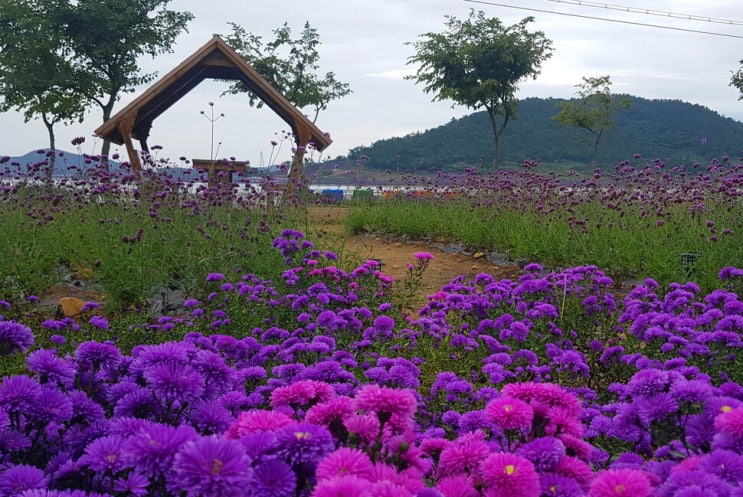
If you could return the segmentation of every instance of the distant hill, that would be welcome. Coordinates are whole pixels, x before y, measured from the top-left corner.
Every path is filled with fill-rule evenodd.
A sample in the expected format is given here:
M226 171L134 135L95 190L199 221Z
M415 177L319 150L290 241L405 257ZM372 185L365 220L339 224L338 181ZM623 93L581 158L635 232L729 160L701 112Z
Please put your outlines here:
M723 116L705 107L676 100L652 100L629 96L634 101L629 109L618 111L613 118L616 127L608 133L599 145L596 163L601 167L611 167L637 153L648 159L659 158L670 166L685 164L690 165L696 161L705 162L725 154L737 159L743 150L743 123ZM386 139L352 149L344 161L352 163L364 155L364 167L373 169L426 170L447 169L481 163L487 166L492 164L492 132L486 113L482 110L435 128L405 136ZM517 167L526 159L541 160L544 165L585 164L591 162L593 151L589 133L585 130L568 127L551 118L560 110L556 105L561 100L552 98L528 98L520 101L517 110L518 120L510 122L502 137L502 167Z

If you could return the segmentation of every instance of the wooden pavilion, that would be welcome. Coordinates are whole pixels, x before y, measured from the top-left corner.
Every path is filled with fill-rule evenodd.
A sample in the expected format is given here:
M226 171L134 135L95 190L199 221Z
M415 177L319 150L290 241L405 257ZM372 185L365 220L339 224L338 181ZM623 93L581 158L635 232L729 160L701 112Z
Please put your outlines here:
M142 170L142 164L132 140L137 138L143 151L149 152L147 142L153 121L206 78L240 81L267 106L289 125L295 138L297 147L289 172L289 186L291 190L303 174L303 156L306 148L311 141L317 150L322 151L333 141L303 114L218 36L213 38L94 131L95 134L116 144L125 145L130 163L135 171Z

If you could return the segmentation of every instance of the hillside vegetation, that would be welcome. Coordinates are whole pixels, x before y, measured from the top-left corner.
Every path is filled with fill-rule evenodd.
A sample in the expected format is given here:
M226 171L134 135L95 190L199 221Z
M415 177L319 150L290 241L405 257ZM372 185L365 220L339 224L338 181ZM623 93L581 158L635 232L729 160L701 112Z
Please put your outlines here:
M632 96L634 102L629 109L618 112L613 119L616 125L600 143L596 162L600 168L609 168L628 158L627 154L637 153L649 159L659 158L668 165L690 165L697 161L708 161L726 154L737 157L743 149L743 123L725 117L705 107L676 100L652 100ZM485 112L476 112L435 128L405 136L386 139L352 149L347 157L338 158L335 162L353 163L363 156L365 168L402 171L446 169L492 163L492 134ZM540 160L546 167L579 169L591 161L592 154L591 134L582 129L571 128L551 119L559 110L555 105L562 100L551 98L527 98L519 102L518 120L510 122L503 136L502 165L506 168L517 167L526 160Z

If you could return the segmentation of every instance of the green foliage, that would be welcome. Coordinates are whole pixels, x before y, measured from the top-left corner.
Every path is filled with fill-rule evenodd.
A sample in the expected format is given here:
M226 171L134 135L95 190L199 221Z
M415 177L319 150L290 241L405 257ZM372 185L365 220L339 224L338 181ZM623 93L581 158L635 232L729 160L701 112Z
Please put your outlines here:
M676 100L652 100L631 96L633 103L631 107L615 115L615 126L611 133L605 135L596 156L596 164L590 164L593 150L590 145L576 141L578 130L564 126L552 119L558 99L550 98L526 98L519 102L519 119L510 123L502 144L502 165L505 170L519 168L526 159L540 161L539 170L592 172L596 167L612 171L618 163L637 153L652 159L658 157L669 166L688 165L714 157L721 158L725 153L734 158L740 149L740 138L743 134L743 123L725 117L705 107ZM461 170L465 167L480 166L492 161L492 135L489 130L488 118L486 112L476 112L434 128L400 137L388 138L350 150L348 156L334 161L349 167L361 156L368 157L364 165L368 170L416 171Z
M48 5L38 5L34 8L28 8L28 1L18 0L8 0L0 4L0 98L0 112L15 109L22 112L26 122L40 116L48 131L51 149L55 149L54 125L60 123L82 121L85 110L84 99L78 91L89 83L77 74L70 60L66 58L60 47L62 42L61 33L54 27L55 17ZM53 169L54 158L50 157L49 175Z
M242 26L231 21L232 33L224 37L227 44L256 69L259 74L298 108L312 107L314 111L313 123L321 112L326 109L329 102L343 97L351 93L348 83L343 83L337 80L334 72L328 72L321 78L316 72L319 68L319 33L306 21L300 37L296 39L291 39L291 30L287 23L273 31L276 37L273 41L264 44L260 36L250 33ZM249 92L251 106L262 107L264 103L239 81L232 85L226 93L235 94Z
M25 95L44 96L44 105L27 98L10 106L32 109L34 114L44 113L55 116L60 121L82 118L83 106L92 102L102 107L104 123L110 118L115 103L123 92L133 91L134 87L153 80L155 73L139 74L138 57L172 51L175 40L194 16L188 12L178 12L165 9L170 0L82 0L73 3L50 0L8 0L0 3L0 46L4 47L0 59L0 67L4 73L10 72L14 86ZM24 67L5 53L5 48L10 46L20 54L30 53L34 62L23 69L23 75L17 75L14 70ZM104 142L102 154L107 156L110 144Z
M730 83L729 85L738 89L740 93L738 100L743 99L743 60L739 63L741 63L741 67L737 71L732 74Z
M534 18L528 17L515 25L507 27L497 18L486 18L484 12L471 10L469 19L462 21L453 16L446 16L447 31L443 33L427 33L419 36L424 39L412 44L417 53L409 58L408 64L420 64L418 71L407 78L423 84L425 93L434 93L434 100L450 100L473 109L484 108L489 117L494 139L494 167L498 166L500 155L500 138L509 121L516 118L517 101L515 95L518 83L523 79L534 78L539 74L542 62L551 56L551 42L539 31L531 33L525 28ZM503 115L502 121L498 123L497 116Z
M599 144L606 133L614 127L612 116L617 110L629 108L632 102L631 98L612 95L610 75L598 77L583 77L583 83L576 85L578 89L578 100L563 101L556 104L561 110L552 118L563 124L583 129L589 132L593 138L593 160L595 161Z

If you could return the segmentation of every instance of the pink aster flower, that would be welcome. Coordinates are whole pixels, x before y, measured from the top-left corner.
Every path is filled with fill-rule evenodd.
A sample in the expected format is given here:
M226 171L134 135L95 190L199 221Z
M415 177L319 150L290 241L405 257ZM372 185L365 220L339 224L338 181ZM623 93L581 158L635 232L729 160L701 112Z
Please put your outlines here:
M364 387L359 391L355 397L356 409L363 411L376 413L378 417L388 420L392 416L398 416L401 420L408 419L412 419L417 406L417 402L411 390L402 389L395 389L384 386L373 384Z
M317 466L315 475L318 480L329 479L340 476L351 475L357 476L368 480L371 476L374 467L372 462L368 455L360 450L346 447L342 447L321 460Z
M436 487L439 490L447 497L479 497L479 492L475 489L471 478L467 476L459 475L440 479Z
M231 439L237 439L243 436L253 433L271 431L290 425L295 422L290 417L280 412L275 411L257 410L243 411L235 422L234 421L224 436Z
M589 464L582 460L572 456L564 456L559 461L555 469L555 473L574 479L581 486L582 490L587 491L594 476L593 471Z
M471 474L484 459L490 454L490 450L485 440L485 435L483 431L478 430L466 434L453 441L450 445L442 450L439 459L439 464L438 471L440 476L449 476L465 474Z
M271 406L275 409L282 407L296 405L301 406L329 400L335 396L335 392L331 386L324 382L313 380L301 380L286 386L276 388L271 394Z
M337 420L343 421L355 413L354 402L352 398L345 396L339 396L312 406L306 413L305 420L314 424L326 426Z
M310 495L313 497L343 497L347 496L362 497L370 497L368 480L363 479L352 475L348 475L322 480L320 480Z
M353 414L344 420L344 424L349 433L358 439L361 443L369 443L375 440L380 430L380 423L376 415L365 415Z
M509 453L497 453L491 455L482 462L479 469L481 479L486 486L482 496L489 497L509 497L513 496L526 497L539 497L541 490L539 475L535 470L533 464L523 457Z
M485 408L485 412L489 419L498 425L501 429L523 429L530 428L534 417L534 413L532 407L524 401L514 397L499 397L490 402Z
M416 260L423 261L430 261L434 259L434 257L431 253L427 252L417 252L413 254L413 256Z
M628 469L620 469L618 470L610 470L599 473L590 485L589 497L649 497L654 492L649 478L646 472L640 470Z
M743 407L738 407L733 409L725 410L714 418L714 426L720 431L728 434L734 437L739 438L743 437Z

